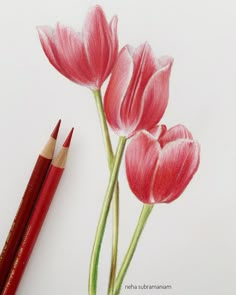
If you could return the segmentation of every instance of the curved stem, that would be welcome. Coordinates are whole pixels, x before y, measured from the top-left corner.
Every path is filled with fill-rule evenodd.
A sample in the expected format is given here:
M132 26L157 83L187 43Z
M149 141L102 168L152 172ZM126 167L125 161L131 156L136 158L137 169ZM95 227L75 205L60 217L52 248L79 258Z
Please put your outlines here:
M101 213L99 220L92 252L90 264L89 281L89 295L96 295L97 279L98 265L101 247L105 229L107 219L114 190L117 180L119 170L126 142L126 137L120 137L117 149L115 158L114 159L112 173L111 171L109 182L106 193Z
M108 290L108 295L112 295L115 281L118 250L119 221L119 184L117 180L113 196L113 214L112 237L112 253L110 270L110 274ZM94 90L93 92L95 100L100 121L104 142L110 172L112 171L114 155L113 152L108 128L107 123L104 112L101 94L101 90Z
M121 287L125 276L135 251L142 232L149 216L154 206L155 205L147 205L145 204L141 212L138 223L135 230L129 247L122 264L119 273L115 282L114 295L118 295L120 292Z

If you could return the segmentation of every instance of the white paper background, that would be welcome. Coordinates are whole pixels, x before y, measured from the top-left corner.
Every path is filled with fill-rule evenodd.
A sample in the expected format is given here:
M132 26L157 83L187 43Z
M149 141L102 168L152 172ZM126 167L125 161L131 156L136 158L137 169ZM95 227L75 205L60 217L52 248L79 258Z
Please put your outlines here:
M94 102L90 91L72 83L57 72L48 62L41 48L35 27L42 24L54 25L59 21L80 30L88 8L95 3L100 3L109 19L116 13L119 18L118 32L121 46L127 43L137 46L147 40L157 55L170 54L175 60L172 73L170 102L162 122L170 126L180 123L187 125L201 145L201 163L199 171L180 199L169 205L156 206L145 230L125 280L124 284L172 284L172 290L152 291L134 291L122 289L121 295L139 294L182 295L236 294L235 273L236 257L235 253L236 241L235 221L236 197L235 175L236 153L235 128L236 88L236 32L236 9L234 0L217 1L209 0L189 1L185 0L173 1L148 0L144 1L125 0L115 1L44 0L36 1L2 1L0 13L0 126L1 139L0 192L0 248L2 248L38 153L46 141L57 120L61 117L62 121L57 151L71 128L75 126L75 131L66 170L17 293L19 295L64 294L87 294L89 259L100 209L109 176ZM141 204L128 189L123 165L120 178L121 188L121 210L119 263L124 255L141 209ZM111 227L109 222L101 258L98 295L106 294L110 252ZM114 147L118 138L113 135Z

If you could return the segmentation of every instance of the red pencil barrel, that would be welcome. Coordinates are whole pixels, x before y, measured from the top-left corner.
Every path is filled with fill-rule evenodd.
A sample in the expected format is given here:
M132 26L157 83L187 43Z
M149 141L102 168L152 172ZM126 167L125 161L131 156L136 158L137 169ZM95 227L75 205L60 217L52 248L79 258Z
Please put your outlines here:
M8 237L1 254L0 259L0 295L3 288L13 262L24 232L31 213L33 207L35 203L44 180L50 164L52 160L44 158L40 155L38 158L24 194L19 208L10 230Z
M25 233L22 240L20 247L18 251L11 271L9 275L5 286L3 290L2 295L14 295L19 284L33 249L47 213L56 190L64 169L51 165L46 179L38 198L35 208L31 217Z

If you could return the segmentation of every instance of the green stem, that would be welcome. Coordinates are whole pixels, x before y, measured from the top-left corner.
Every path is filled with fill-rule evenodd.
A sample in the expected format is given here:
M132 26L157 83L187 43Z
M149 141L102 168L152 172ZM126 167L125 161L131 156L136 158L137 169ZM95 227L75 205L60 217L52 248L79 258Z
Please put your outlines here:
M104 112L102 100L101 95L101 91L99 90L94 90L93 92L97 108L101 126L103 136L106 152L108 162L110 171L112 168L113 160L114 156L113 152L108 128L107 123Z
M114 286L115 282L116 274L117 260L118 252L118 248L119 228L119 186L117 181L115 188L112 201L113 203L113 215L112 234L112 256L111 260L110 273L108 289L108 295L113 295Z
M140 215L138 223L135 230L129 247L122 264L119 273L115 282L114 295L118 295L120 292L121 287L125 276L135 251L142 232L149 216L154 206L155 205L144 205Z
M108 290L108 295L113 295L113 290L115 281L118 249L118 245L119 223L119 185L117 180L113 196L113 214L112 237L112 251L110 271L110 276ZM94 90L93 92L95 100L100 121L103 136L106 152L110 172L112 171L114 155L113 152L108 128L107 123L104 112L101 94L101 90Z
M89 281L89 295L96 295L97 280L98 266L99 259L101 247L102 242L104 234L106 223L113 194L116 183L117 182L118 174L122 158L126 142L126 137L120 137L115 157L114 159L112 173L111 171L109 182L106 193L101 213L99 220L92 252L90 264Z

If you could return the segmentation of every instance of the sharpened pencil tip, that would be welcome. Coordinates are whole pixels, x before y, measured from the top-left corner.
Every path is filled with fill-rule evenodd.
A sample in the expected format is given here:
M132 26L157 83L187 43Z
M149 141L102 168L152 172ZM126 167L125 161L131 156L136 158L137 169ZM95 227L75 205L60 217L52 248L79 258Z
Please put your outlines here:
M68 148L70 145L71 140L74 129L75 128L72 128L63 145L63 147Z
M58 133L60 127L61 121L61 119L60 119L54 129L51 135L51 137L55 139L56 141Z

